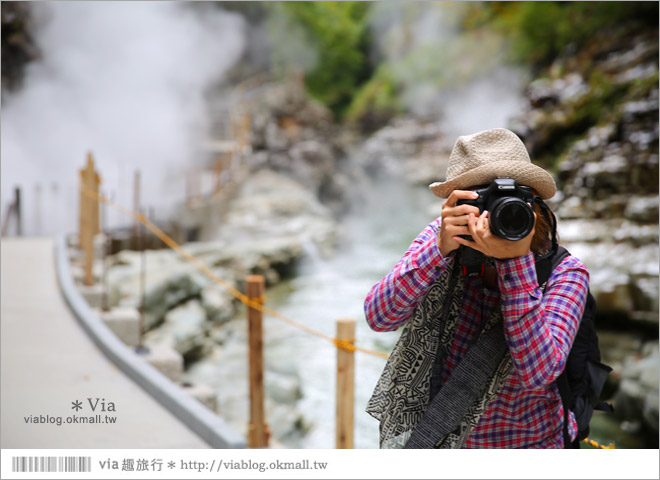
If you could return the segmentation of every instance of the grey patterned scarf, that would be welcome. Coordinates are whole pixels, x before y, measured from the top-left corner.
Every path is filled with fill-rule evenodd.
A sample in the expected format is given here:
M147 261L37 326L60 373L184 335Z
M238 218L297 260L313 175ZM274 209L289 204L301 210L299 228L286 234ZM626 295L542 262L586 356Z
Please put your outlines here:
M368 403L366 411L380 421L380 447L386 448L460 448L484 412L488 404L500 390L511 370L511 357L504 337L501 310L497 306L484 324L476 340L444 384L437 385L439 368L447 358L456 332L456 326L463 300L464 277L458 275L458 262L456 258L452 264L429 289L416 309L413 317L401 334ZM432 397L432 382L437 393Z

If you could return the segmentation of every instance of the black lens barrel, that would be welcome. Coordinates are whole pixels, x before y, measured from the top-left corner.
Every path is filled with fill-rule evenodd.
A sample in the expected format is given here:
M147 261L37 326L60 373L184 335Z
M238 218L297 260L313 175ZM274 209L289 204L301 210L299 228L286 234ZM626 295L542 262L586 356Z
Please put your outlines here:
M498 199L492 204L489 217L490 221L490 228L494 234L510 241L516 241L526 237L530 233L534 226L534 217L532 208L520 198L512 197L504 197Z

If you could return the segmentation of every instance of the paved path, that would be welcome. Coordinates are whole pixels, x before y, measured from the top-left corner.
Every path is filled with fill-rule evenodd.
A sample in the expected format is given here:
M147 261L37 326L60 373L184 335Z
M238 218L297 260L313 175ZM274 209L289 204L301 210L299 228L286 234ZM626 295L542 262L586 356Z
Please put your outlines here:
M54 241L50 239L1 239L0 321L1 337L1 365L0 446L6 448L210 448L207 444L111 363L86 334L66 305L57 285L54 257ZM66 418L74 415L90 417L98 414L103 421L106 415L116 418L116 423L80 424L66 424ZM38 420L62 420L61 427L54 423L26 423L25 418ZM71 408L74 401L81 401L83 409L77 412ZM96 411L92 411L88 398L97 403ZM110 411L111 401L117 411Z

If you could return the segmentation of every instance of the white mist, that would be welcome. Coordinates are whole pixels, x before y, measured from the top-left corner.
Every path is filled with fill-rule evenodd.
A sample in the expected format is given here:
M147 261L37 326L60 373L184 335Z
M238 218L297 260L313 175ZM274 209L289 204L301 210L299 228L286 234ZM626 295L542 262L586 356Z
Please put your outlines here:
M206 8L181 2L36 2L31 4L37 25L34 35L41 53L41 59L28 65L24 85L20 91L4 95L2 114L2 220L16 185L22 188L24 234L35 235L75 231L78 206L78 170L84 166L87 152L92 151L103 180L102 190L124 206L132 207L134 171L141 170L143 205L167 212L185 196L185 170L203 160L200 147L206 138L209 121L205 109L204 94L241 56L244 46L244 23L241 17L215 8ZM130 223L122 215L110 211L109 220L117 225Z

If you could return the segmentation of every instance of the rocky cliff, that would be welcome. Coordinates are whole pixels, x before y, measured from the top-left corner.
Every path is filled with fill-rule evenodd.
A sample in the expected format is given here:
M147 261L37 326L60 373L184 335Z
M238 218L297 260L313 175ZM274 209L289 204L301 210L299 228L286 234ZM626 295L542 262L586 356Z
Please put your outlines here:
M530 81L524 92L528 105L507 125L523 139L533 160L552 172L558 184L558 193L549 203L558 216L560 242L587 265L591 274L590 286L598 304L598 317L604 361L615 367L606 394L614 398L618 414L634 431L648 430L657 443L658 421L658 266L660 261L658 245L658 31L639 33L624 30L618 37L595 38L579 51L562 55ZM414 118L395 120L365 141L361 157L364 167L375 174L400 176L410 182L425 185L442 179L454 139L447 138L439 124ZM440 215L439 205L430 206L429 216Z

